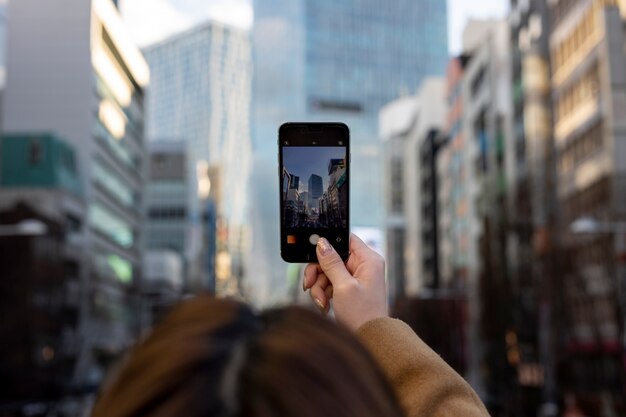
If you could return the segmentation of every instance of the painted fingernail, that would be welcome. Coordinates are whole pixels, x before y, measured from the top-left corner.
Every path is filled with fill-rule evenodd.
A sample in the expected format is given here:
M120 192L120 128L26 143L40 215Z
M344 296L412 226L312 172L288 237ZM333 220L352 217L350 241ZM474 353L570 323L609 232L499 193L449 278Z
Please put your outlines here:
M315 298L315 302L319 307L320 309L324 310L325 308L324 304L317 298Z
M319 249L319 253L323 256L330 254L333 250L332 246L330 244L327 239L321 237L318 241L317 245Z

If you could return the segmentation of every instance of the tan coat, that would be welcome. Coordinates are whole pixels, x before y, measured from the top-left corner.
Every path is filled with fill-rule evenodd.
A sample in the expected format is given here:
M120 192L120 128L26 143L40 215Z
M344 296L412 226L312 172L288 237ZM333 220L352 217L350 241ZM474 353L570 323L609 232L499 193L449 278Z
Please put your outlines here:
M358 330L357 335L379 363L393 385L407 415L411 417L442 416L485 416L489 415L481 401L467 382L448 365L414 333L412 329L402 321L389 318L379 318L366 323Z

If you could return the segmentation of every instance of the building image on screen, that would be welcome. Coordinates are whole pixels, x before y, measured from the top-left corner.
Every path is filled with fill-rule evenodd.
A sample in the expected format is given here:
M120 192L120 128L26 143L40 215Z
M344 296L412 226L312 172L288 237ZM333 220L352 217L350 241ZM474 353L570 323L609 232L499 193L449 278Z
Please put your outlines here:
M282 195L283 209L283 224L286 229L305 228L347 228L348 200L348 188L346 158L346 147L305 147L283 147Z

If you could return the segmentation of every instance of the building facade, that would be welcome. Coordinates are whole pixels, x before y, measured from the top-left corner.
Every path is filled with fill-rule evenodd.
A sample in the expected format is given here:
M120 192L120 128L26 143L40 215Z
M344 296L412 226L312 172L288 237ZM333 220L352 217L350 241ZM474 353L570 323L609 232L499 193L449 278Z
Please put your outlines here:
M250 134L251 56L250 40L247 32L215 22L208 22L146 48L144 52L151 69L151 87L147 102L147 137L152 141L182 141L187 144L190 157L188 167L190 178L207 175L207 167L219 173L217 177L209 178L211 187L225 190L220 199L213 201L218 212L220 259L227 259L231 266L231 271L226 278L233 281L235 291L244 291L240 288L246 246L247 226L250 208L248 186L251 152ZM206 203L201 195L203 191L199 189L197 195L189 194L189 216L194 225L198 240L203 235L202 216Z
M592 410L600 410L600 405L609 400L609 408L624 410L623 387L618 381L624 370L620 357L623 347L620 337L620 303L623 313L624 299L620 293L619 236L610 234L578 236L569 233L570 224L581 217L589 217L605 222L623 222L626 218L626 143L623 104L626 99L626 79L624 47L623 1L580 1L576 2L556 2L550 6L551 25L549 39L551 64L552 108L554 116L553 130L561 241L567 261L561 292L564 299L564 332L560 368L567 376L560 381L563 391L575 390L580 403Z
M188 166L189 161L187 143L169 141L167 142L152 142L148 143L149 157L149 178L146 191L145 208L146 219L145 228L145 248L149 251L172 251L179 257L181 264L182 287L185 292L191 293L203 289L215 292L216 287L215 264L217 238L215 232L201 241L196 240L194 225L191 216L192 211L191 198L196 195L196 185L190 177ZM209 218L214 225L216 218L208 213L207 207L201 207L203 229L207 228ZM206 268L207 264L213 267Z
M469 310L468 341L470 347L468 379L490 408L498 407L505 397L498 384L502 381L510 380L512 371L508 362L504 340L510 317L510 291L507 277L508 269L506 254L506 156L508 139L511 128L511 90L509 30L506 20L494 20L482 21L470 20L464 32L463 53L471 56L463 74L464 140L463 155L466 179L467 217L469 223L466 230L469 241L465 253L467 269L467 294ZM486 374L480 370L486 367L490 370Z
M377 115L384 104L416 90L424 78L444 74L447 57L447 3L435 0L415 2L406 0L382 5L374 1L343 0L338 2L305 0L291 1L254 1L255 21L253 30L255 77L254 85L253 136L255 163L253 176L257 189L255 200L261 206L255 216L253 239L253 269L278 278L267 286L273 290L266 297L280 297L280 288L284 288L285 266L278 256L278 221L268 223L268 219L277 219L278 199L275 164L277 127L284 121L294 120L343 121L350 127L352 140L351 185L351 226L381 228L383 224L382 148L378 136Z
M84 176L87 225L81 232L88 268L81 282L85 314L80 319L81 344L76 376L82 383L99 382L111 360L134 342L137 335L137 322L132 310L137 297L136 288L141 275L140 249L141 245L142 197L146 166L143 127L144 90L149 82L149 70L141 54L127 36L118 12L110 0L41 2L27 0L10 3L10 19L8 23L7 78L2 116L4 133L50 132L64 138L75 150L77 170Z
M20 134L4 136L0 141L0 266L2 298L0 305L0 337L3 341L0 351L2 355L1 378L11 384L4 384L0 398L3 408L11 410L10 404L18 406L28 401L56 401L74 387L76 367L80 352L81 318L84 313L82 298L82 284L87 266L81 236L86 224L86 213L82 180L77 169L75 150L61 139L52 134ZM28 223L40 225L41 230L27 230L23 225Z
M448 65L446 81L446 99L448 107L444 129L447 142L441 149L438 160L438 171L439 185L438 189L439 219L438 223L439 231L440 269L441 286L445 288L464 289L468 278L467 255L469 250L470 238L468 211L468 205L472 203L469 198L469 168L466 162L464 153L466 137L464 110L463 79L465 68L471 58L469 55L462 55L452 59Z
M555 400L555 383L554 355L550 347L552 342L545 335L559 333L551 317L556 317L555 295L558 290L556 237L557 211L555 187L554 143L551 129L552 115L549 48L550 20L547 2L534 0L524 4L516 2L511 4L510 25L512 80L512 133L507 152L507 255L510 278L514 288L512 292L514 307L517 312L512 329L508 334L507 350L517 359L513 364L517 381L517 395L527 414L535 412L544 404Z
M405 144L412 133L418 114L418 103L414 95L397 100L386 105L381 111L379 117L379 132L384 144L384 171L383 176L386 180L384 197L385 205L385 238L387 246L386 251L388 255L386 259L391 300L404 297L406 293L406 263L405 259L406 247L406 226L404 185L407 180L404 174Z
M442 141L442 132L446 110L444 80L439 78L431 78L424 81L417 95L409 99L402 99L385 107L381 113L381 135L386 142L387 149L385 166L387 173L387 206L390 211L388 227L388 250L392 253L401 253L404 259L395 259L391 263L390 277L400 281L391 285L395 292L391 297L415 296L427 288L432 288L438 281L437 206L437 194L436 155ZM396 275L403 270L404 275Z

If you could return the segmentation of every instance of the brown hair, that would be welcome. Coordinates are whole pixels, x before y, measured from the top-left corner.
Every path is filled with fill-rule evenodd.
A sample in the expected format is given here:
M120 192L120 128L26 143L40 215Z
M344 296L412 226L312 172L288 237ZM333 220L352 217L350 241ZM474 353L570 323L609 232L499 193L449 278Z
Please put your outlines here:
M394 393L381 371L366 350L350 332L313 312L299 307L292 307L270 310L257 315L246 305L235 301L214 299L208 296L200 296L178 305L145 340L135 347L110 385L103 388L92 415L96 417L174 416L197 417L219 416L282 417L292 416L311 417L338 417L399 416L403 414Z

